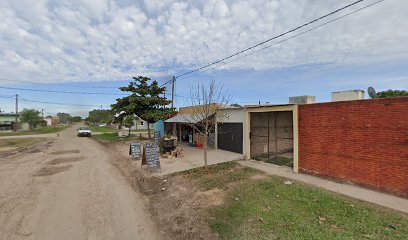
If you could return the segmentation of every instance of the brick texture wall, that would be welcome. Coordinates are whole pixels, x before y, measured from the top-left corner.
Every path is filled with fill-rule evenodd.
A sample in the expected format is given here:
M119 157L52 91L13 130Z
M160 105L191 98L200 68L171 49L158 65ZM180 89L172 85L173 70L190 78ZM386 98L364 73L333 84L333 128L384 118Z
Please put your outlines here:
M408 198L408 96L399 98L379 99L313 104L299 106L299 168L301 172L354 183Z

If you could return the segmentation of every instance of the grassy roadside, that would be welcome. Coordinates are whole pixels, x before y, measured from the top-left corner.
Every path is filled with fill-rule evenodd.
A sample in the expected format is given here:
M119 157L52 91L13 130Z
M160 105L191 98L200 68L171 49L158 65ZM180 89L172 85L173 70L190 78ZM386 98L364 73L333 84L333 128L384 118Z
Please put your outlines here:
M285 178L266 176L250 168L237 168L237 163L231 162L210 166L207 171L202 168L187 171L176 174L183 176L189 181L197 183L203 190L222 189L225 194L223 204L208 209L208 222L212 230L219 234L221 239L408 239L408 216L396 212L342 196L307 185L295 182L290 185L284 184Z
M119 130L108 126L101 127L99 126L89 126L90 130L93 132L104 132L108 133L115 132L113 133L119 132ZM131 130L131 132L146 132L148 131L143 129L140 129L136 130ZM150 131L153 132L153 130Z
M142 140L145 138L140 139L140 136L137 134L132 134L128 137L122 138L117 137L116 133L103 133L101 134L93 135L94 138L105 141L110 142L130 141L137 140Z
M16 132L0 133L0 136L16 136L29 135L44 134L48 134L55 133L59 132L63 130L68 127L43 127L45 128L41 128L30 130Z
M101 127L99 126L89 126L90 130L93 132L117 132L118 130L108 126Z

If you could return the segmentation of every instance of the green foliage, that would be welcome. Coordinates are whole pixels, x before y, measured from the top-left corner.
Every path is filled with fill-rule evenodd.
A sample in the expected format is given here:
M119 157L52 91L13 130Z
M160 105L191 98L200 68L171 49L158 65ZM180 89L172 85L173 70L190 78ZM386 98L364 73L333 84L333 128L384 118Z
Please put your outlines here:
M57 113L57 117L59 118L60 123L67 124L71 121L71 115L67 113Z
M89 122L96 123L109 123L113 121L113 115L111 111L109 110L101 110L95 109L91 111L90 111L87 119Z
M389 98L393 97L408 96L408 91L404 90L390 90L392 89L384 91L379 92L376 94L376 98Z
M136 115L149 123L153 123L159 120L165 119L169 116L174 113L173 109L164 108L165 105L168 105L172 102L160 96L165 91L165 87L159 87L157 81L152 81L150 84L151 79L147 77L140 76L133 78L134 80L130 82L128 86L119 88L122 92L128 92L132 95L121 98L116 99L116 103L111 105L113 111L118 114L125 115Z
M74 122L81 122L82 121L82 117L78 116L75 116L71 118L71 121Z
M29 124L30 128L31 129L36 127L43 122L43 120L40 115L40 111L38 111L34 109L28 109L24 108L22 112L20 114L20 120Z
M233 107L237 107L241 108L243 106L237 103L235 103L230 105Z
M135 122L138 119L133 115L129 115L125 117L123 122L126 127L129 128L133 127Z
M136 134L132 134L127 137L123 138L119 138L117 135L117 133L101 133L103 134L99 134L92 136L95 137L97 139L109 142L131 141L136 140L144 140L144 137L140 138L140 135Z

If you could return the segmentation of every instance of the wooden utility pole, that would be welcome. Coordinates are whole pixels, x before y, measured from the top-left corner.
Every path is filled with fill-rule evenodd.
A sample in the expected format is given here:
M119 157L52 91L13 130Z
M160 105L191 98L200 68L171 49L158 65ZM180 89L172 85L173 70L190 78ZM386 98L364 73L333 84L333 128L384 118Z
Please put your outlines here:
M176 80L175 76L173 76L172 85L172 100L171 107L173 110L174 106L174 92L175 78Z
M163 98L166 99L166 89L163 93ZM166 105L164 103L163 108L166 109Z
M15 120L16 124L18 121L18 94L16 94L15 110L16 115Z
M18 94L16 94L15 110L15 115L16 113L15 118L15 125L14 130L17 131L18 127L17 122L18 124Z

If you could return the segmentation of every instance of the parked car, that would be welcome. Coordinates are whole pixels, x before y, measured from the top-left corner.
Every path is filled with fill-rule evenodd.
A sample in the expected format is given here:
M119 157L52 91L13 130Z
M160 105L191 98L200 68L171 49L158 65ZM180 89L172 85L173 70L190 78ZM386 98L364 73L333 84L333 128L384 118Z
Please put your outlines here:
M81 127L77 129L77 136L80 137L85 136L90 137L92 133L91 130L87 127Z

